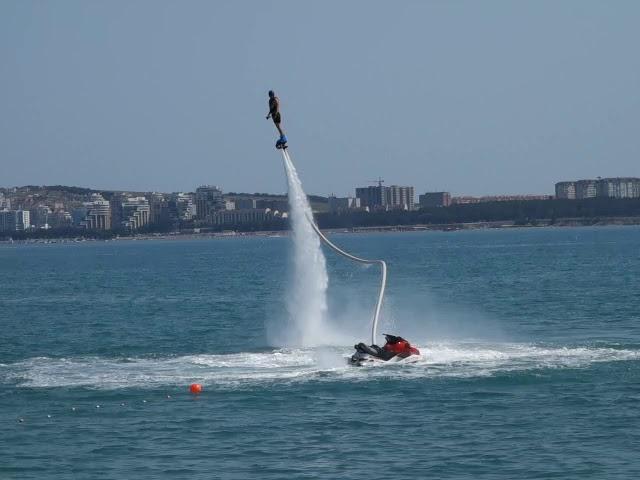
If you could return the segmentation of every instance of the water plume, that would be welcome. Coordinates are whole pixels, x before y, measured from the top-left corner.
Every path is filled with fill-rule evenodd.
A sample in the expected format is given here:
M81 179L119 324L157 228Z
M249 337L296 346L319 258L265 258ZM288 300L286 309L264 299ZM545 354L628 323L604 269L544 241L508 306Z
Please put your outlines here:
M285 150L283 156L288 188L288 196L290 208L289 217L291 224L293 244L293 267L292 276L287 295L287 306L289 318L287 332L283 338L287 344L301 346L315 346L327 343L327 328L326 324L328 275L326 268L326 262L319 239L308 220L313 214L295 167Z

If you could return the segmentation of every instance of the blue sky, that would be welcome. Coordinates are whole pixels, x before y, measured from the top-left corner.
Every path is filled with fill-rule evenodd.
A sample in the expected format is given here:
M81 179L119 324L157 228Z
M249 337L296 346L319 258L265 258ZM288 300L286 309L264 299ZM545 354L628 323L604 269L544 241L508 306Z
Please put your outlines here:
M602 176L640 176L640 27L640 1L472 1L274 1L58 1L3 0L0 5L0 185L61 184L102 188L169 191L192 190L199 184L218 184L226 191L284 192L286 188L280 155L273 148L277 132L265 118L268 89L274 89L281 99L284 125L299 172L308 193L345 195L381 175L390 184L413 184L418 192L444 189L456 194L552 193L554 181Z

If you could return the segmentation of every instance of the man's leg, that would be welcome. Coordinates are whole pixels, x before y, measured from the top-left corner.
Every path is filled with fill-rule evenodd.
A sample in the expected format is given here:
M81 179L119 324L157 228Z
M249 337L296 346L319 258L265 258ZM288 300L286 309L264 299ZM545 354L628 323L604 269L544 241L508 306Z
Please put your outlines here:
M284 133L282 129L281 128L279 123L276 123L275 125L281 137L284 136Z

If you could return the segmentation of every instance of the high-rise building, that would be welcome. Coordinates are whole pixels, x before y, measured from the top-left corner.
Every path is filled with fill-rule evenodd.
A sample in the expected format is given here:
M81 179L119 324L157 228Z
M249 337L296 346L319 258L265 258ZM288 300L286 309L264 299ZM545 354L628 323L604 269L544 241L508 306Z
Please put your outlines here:
M122 204L123 216L122 226L127 229L132 230L137 230L149 224L150 216L150 207L149 203L145 197L130 197Z
M72 215L68 212L61 209L55 211L48 216L49 225L53 228L60 228L69 227L73 224L73 220Z
M360 187L356 188L356 198L359 198L361 207L366 207L370 210L386 209L387 203L386 188L379 183L379 185L375 186Z
M576 182L572 181L562 181L564 182L559 182L555 184L555 194L556 198L561 199L576 199Z
M410 186L403 186L393 185L388 187L382 186L382 181L379 181L378 185L374 186L356 188L356 198L360 199L360 206L367 207L371 210L378 210L397 209L412 210L414 207L414 187Z
M385 187L386 191L385 193L387 197L387 206L392 209L413 210L415 201L414 196L414 187L410 186L403 186L391 185L393 186Z
M252 198L240 197L235 197L233 200L235 204L235 208L239 210L244 210L257 208L256 199Z
M52 213L50 208L45 205L40 205L30 210L30 218L33 226L38 229L45 228L49 228L49 217Z
M30 212L27 210L2 210L0 213L0 231L5 232L11 232L24 231L30 229Z
M193 195L186 193L173 193L170 198L169 202L170 214L172 219L186 221L191 220L196 217L196 206L193 201Z
M197 218L201 220L205 220L213 213L219 210L223 210L225 207L222 191L218 187L210 185L205 185L197 188L195 193Z
M598 196L614 198L640 198L640 178L632 177L617 177L615 178L605 178L597 180L597 186Z
M92 194L92 201L83 203L87 211L85 219L81 222L81 226L88 229L95 230L111 230L111 211L110 202L106 200L99 194Z
M420 207L426 208L433 207L447 207L451 205L451 196L449 192L427 192L424 194L419 196L419 201Z
M555 184L556 198L575 199L582 199L598 197L621 198L640 198L640 178L634 177L616 177L612 178L603 178L560 182Z
M149 195L149 209L150 207L149 224L153 225L158 224L164 224L169 222L170 216L169 200L168 197L160 193L153 193Z
M124 218L123 213L122 205L126 200L127 196L123 193L117 193L113 194L110 199L111 219L111 224L113 229L118 229L122 227L122 223Z
M580 180L575 182L575 198L578 199L594 198L597 194L597 180Z

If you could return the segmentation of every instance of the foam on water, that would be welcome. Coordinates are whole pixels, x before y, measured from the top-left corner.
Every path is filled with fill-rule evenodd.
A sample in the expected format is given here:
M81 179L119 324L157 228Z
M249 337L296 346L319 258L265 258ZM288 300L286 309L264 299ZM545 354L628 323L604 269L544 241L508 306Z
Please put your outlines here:
M595 363L640 360L640 350L582 346L568 347L510 343L493 344L481 343L447 343L432 343L421 349L425 355L419 362L403 365L386 365L362 368L348 366L346 361L352 350L336 347L324 348L284 349L261 353L242 353L222 355L194 355L158 358L114 358L92 357L58 358L37 357L0 367L0 381L24 387L84 387L100 389L142 388L155 388L163 386L183 386L196 381L210 386L239 387L256 387L278 383L318 381L365 381L387 377L400 378L464 378L493 376L511 372L522 372L569 368L586 368Z

